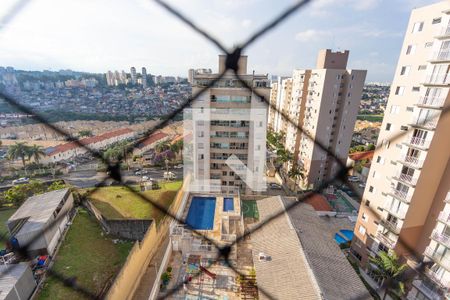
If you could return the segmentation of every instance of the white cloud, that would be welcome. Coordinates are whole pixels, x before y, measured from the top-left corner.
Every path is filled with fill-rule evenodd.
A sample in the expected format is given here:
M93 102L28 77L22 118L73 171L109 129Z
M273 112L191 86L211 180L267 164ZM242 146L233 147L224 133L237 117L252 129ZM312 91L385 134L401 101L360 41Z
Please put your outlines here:
M244 19L241 23L242 27L245 28L249 28L252 24L252 20L248 19Z
M339 7L346 7L352 9L356 11L364 11L371 10L377 7L381 2L381 0L316 0L312 2L310 9L310 13L315 16L322 17L328 17L333 14L334 10Z
M322 39L331 36L330 32L326 31L311 29L307 29L307 30L299 32L295 35L295 39L302 42L313 42L322 40Z

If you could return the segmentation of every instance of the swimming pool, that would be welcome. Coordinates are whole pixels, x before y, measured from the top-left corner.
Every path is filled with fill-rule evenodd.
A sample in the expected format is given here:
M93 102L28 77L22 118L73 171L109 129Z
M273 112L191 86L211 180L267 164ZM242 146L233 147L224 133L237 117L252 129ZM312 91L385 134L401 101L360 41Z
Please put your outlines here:
M224 197L223 202L223 211L225 212L229 211L233 211L234 209L234 201L232 197Z
M328 201L330 204L334 209L337 212L351 213L354 211L358 211L353 206L341 193L337 192L336 194L336 198L334 199L329 199Z
M204 197L194 196L191 203L186 220L187 226L193 229L198 230L209 230L213 229L214 225L214 218L216 202L216 197Z
M346 240L341 236L337 233L336 233L334 238L337 243L340 244L345 243L348 241Z
M354 235L353 231L344 229L342 230L340 230L340 232L346 239L350 241L352 240Z

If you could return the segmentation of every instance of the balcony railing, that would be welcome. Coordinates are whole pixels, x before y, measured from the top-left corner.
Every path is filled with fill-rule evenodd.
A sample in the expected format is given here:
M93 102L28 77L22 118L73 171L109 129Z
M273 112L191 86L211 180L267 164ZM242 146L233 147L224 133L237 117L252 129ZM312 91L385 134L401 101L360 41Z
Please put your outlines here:
M413 285L430 299L440 299L441 297L437 291L437 287L434 288L429 286L430 284L431 283L426 284L423 280L419 279L415 279L412 283ZM418 299L414 296L415 297L410 297L409 293L407 299Z
M446 288L450 286L450 280L446 280L437 274L429 268L426 268L425 270L425 274L436 283L441 286L441 287Z
M446 27L442 27L437 34L436 37L441 38L450 37L450 26Z
M385 235L380 232L377 232L376 236L378 240L380 240L383 244L391 249L393 249L395 247L396 241L394 241Z
M423 164L424 161L423 160L416 157L405 155L401 157L400 161L406 165L418 168L421 168Z
M445 212L444 211L440 212L440 213L438 217L438 220L442 222L450 225L450 214L449 212Z
M450 258L446 256L441 256L434 252L434 248L431 248L429 245L425 250L424 254L430 258L435 262L439 264L445 268L446 270L450 271Z
M446 99L445 97L441 97L425 96L421 96L418 101L417 104L417 105L421 106L434 107L438 108L442 108Z
M450 236L449 236L444 233L440 232L439 231L435 229L432 233L431 237L435 240L444 245L448 248L450 248Z
M392 187L389 193L390 194L396 198L404 202L409 203L411 199L411 195L410 193L398 190L396 188Z
M400 230L400 227L399 229L398 224L387 220L381 220L381 224L390 231L396 234L399 234Z
M435 62L442 61L446 61L450 60L450 51L446 50L444 51L438 51L434 52L430 60L430 61Z
M400 171L399 170L393 178L399 181L412 185L416 185L418 178L418 176L411 175L405 174Z
M443 73L445 74L429 74L426 76L424 84L429 85L446 85L450 84L450 74Z
M434 130L436 127L438 120L438 118L436 117L423 120L418 119L420 118L414 117L411 121L410 125L415 127L424 128L430 130Z

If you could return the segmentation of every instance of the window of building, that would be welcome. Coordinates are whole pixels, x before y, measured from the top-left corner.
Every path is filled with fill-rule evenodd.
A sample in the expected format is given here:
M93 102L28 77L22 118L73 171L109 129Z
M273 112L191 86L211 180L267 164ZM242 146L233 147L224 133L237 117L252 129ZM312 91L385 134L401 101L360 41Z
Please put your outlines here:
M413 112L413 107L407 106L406 109L406 111L411 112Z
M416 45L409 45L407 46L406 55L414 54L415 53Z
M203 131L199 131L198 133L198 137L204 137L204 132Z
M441 17L437 17L439 18L433 18L432 23L433 24L437 24L441 23Z
M415 22L413 26L412 33L414 33L420 32L424 29L423 28L424 23L422 22L416 22L416 24Z
M433 46L433 42L429 42L425 43L425 48L428 48Z
M395 91L395 95L403 95L404 91L404 87L402 86L397 86Z
M410 66L402 66L400 73L400 75L404 75L406 76L408 75L410 70Z
M420 87L418 86L413 86L412 89L412 91L417 92L419 92L420 91Z
M204 144L202 143L198 143L198 149L204 149Z
M370 205L370 200L366 200L365 203L365 204L368 208Z
M364 236L366 233L366 228L364 226L360 225L358 230L360 234Z
M368 222L369 218L366 213L363 212L361 218L364 222Z
M392 114L399 114L400 110L400 106L396 105L391 105L390 112Z
M389 131L391 128L391 123L387 123L385 129L387 131Z
M406 131L408 130L408 126L402 126L404 125L400 126L400 130L405 131Z
M224 176L226 176L227 175L227 171L223 171L222 174Z
M369 187L369 192L373 193L374 189L374 187L372 186Z
M419 65L418 68L418 70L426 70L427 66L425 65Z

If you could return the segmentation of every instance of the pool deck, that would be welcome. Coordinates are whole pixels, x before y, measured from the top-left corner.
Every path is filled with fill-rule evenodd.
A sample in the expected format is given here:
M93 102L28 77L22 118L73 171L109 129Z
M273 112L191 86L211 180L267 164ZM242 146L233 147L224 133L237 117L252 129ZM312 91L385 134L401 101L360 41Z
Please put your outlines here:
M231 198L230 196L226 196L205 194L192 194L189 198L185 211L183 212L182 219L186 220L190 206L192 202L193 197L216 197L216 202L214 214L214 222L212 230L195 230L198 232L216 241L220 241L222 236L222 221L223 217L230 216L235 217L239 217L241 213L240 200L239 196L233 196L233 200L234 210L224 211L223 212L224 198Z

